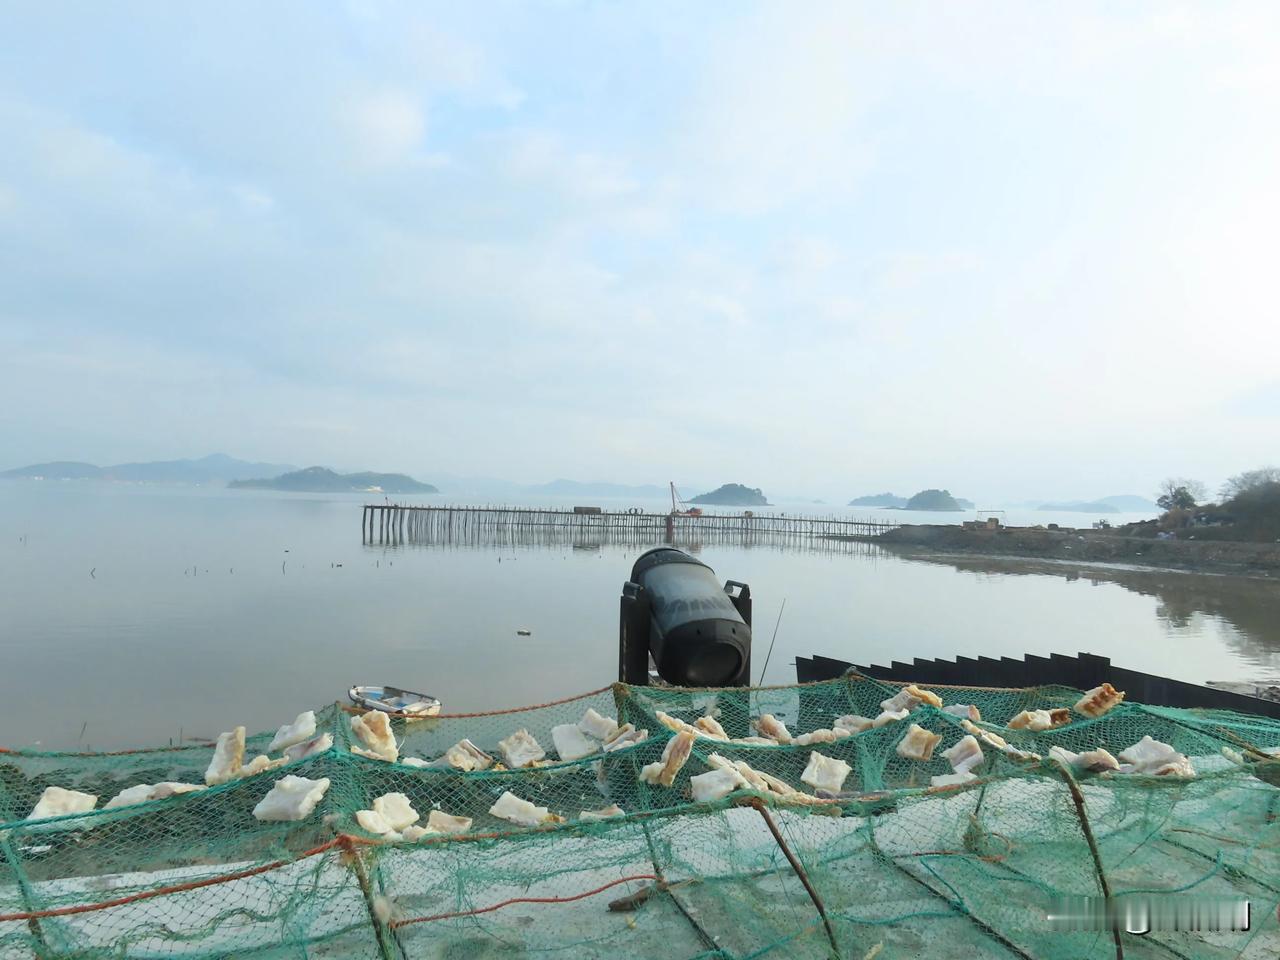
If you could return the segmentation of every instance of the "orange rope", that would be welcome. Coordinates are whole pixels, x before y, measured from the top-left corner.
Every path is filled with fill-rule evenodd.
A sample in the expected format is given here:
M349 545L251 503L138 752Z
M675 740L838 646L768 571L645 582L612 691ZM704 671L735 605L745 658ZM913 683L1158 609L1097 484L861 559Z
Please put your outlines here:
M593 896L620 884L635 881L656 881L660 879L655 875L644 874L623 877L591 890L568 897L514 898L486 907L463 911L392 921L389 925L393 928L426 922L472 916L492 912L507 906L519 903L534 903L538 904L567 903Z
M342 835L336 838L302 853L292 861L279 860L239 872L211 877L200 880L141 892L133 895L99 903L74 905L51 909L13 914L0 915L0 922L17 921L78 914L112 908L147 899L250 877L282 867L289 863L326 852L342 842ZM361 838L352 837L351 840L359 842Z

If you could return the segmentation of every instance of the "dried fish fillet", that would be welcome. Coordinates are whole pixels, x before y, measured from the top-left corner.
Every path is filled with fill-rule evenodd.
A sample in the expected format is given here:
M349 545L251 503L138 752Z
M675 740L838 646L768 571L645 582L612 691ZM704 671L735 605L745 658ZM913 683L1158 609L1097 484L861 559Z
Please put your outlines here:
M691 725L680 719L672 716L662 711L656 711L655 716L664 726L676 733L694 729Z
M553 727L551 731L554 746L559 757L563 761L577 760L595 753L599 751L600 747L599 743L585 735L576 724L561 724Z
M400 833L400 839L410 842L416 842L424 837L438 832L419 825L412 825Z
M772 714L764 714L752 723L759 735L772 739L779 743L787 744L793 740L788 728Z
M315 735L316 729L316 717L314 711L308 710L298 715L292 723L281 726L278 730L267 749L267 753L274 753L309 739Z
M375 810L357 810L355 817L358 825L367 832L379 835L387 835L392 833L394 829L388 820Z
M581 811L578 819L584 821L595 821L604 820L625 815L623 809L619 806L615 804L601 809L592 811L586 810Z
M150 800L155 787L150 784L141 784L124 789L102 806L104 810L145 802Z
M846 715L836 718L832 726L837 732L844 730L851 734L855 734L871 728L874 723L873 719L857 715Z
M605 717L592 708L588 708L577 724L578 728L585 734L603 742L612 739L619 729L618 721L610 717Z
M307 741L288 746L284 751L284 756L292 762L330 749L333 745L333 738L330 733L326 732Z
M904 709L909 712L919 706L922 700L904 688L892 697L881 701L882 712L896 712Z
M548 808L538 806L507 791L489 808L489 814L521 826L535 827L547 823L561 822L563 818L549 812Z
M941 734L936 734L914 723L908 729L907 733L895 748L898 755L907 759L912 759L924 762L930 760L934 750L942 739Z
M714 717L708 716L698 717L694 722L693 725L702 735L714 739L729 741L728 734Z
M288 757L281 757L274 760L265 755L258 755L247 764L243 766L239 772L240 777L248 777L283 765L288 762Z
M737 770L725 769L715 769L692 777L690 781L694 802L709 802L723 798L736 790L745 788L749 785Z
M671 787L676 776L685 764L691 752L695 737L693 730L684 730L668 741L660 760L642 767L640 775L641 780L647 783Z
M173 796L206 789L203 785L199 785L180 782L162 782L155 785L149 799L156 800L166 799Z
M894 711L885 711L878 715L872 722L872 728L878 728L887 725L888 723L900 721L906 718L910 712L908 709L905 708Z
M427 829L432 832L451 834L465 833L472 827L472 818L450 815L438 810L433 810L428 814Z
M977 722L981 720L981 715L979 710L976 706L964 704L954 704L945 706L941 708L943 713L955 716L969 719L970 721Z
M358 751L353 748L353 752L359 752L364 755L394 763L398 758L398 749L387 714L380 711L369 712L352 716L350 722L352 731L364 746L366 751Z
M643 742L648 739L649 734L647 729L636 730L632 724L628 723L623 725L613 737L605 743L603 748L606 753Z
M809 745L819 743L827 743L834 742L837 738L836 731L824 728L815 730L805 734L794 737L791 742L797 745Z
M972 735L966 735L954 745L946 750L942 751L941 756L948 761L956 773L969 773L976 767L982 764L985 759L977 739Z
M92 811L96 807L98 796L55 786L48 786L43 792L27 819L32 820Z
M1059 709L1045 710L1023 711L1011 718L1007 725L1008 729L1029 729L1034 732L1040 732L1064 725L1070 721L1070 711L1064 707Z
M256 819L263 821L299 821L310 815L318 802L322 799L330 785L329 778L321 778L316 780L289 775L278 780L267 794L254 808L253 814Z
M980 727L968 720L962 718L961 726L979 740L993 747L1012 759L1022 762L1039 761L1040 755L1012 747L1006 740L993 732Z
M471 740L465 738L446 750L444 758L448 766L466 772L488 769L494 762L493 757L478 748Z
M507 767L511 769L517 769L529 766L545 758L545 752L532 735L526 729L521 728L505 739L499 741L498 746L503 755Z
M400 831L420 820L420 815L413 807L409 799L405 794L397 792L391 792L375 798L372 804L373 811L385 818L393 830Z
M1124 700L1126 694L1122 691L1117 691L1108 681L1086 692L1074 705L1075 711L1091 718L1100 717Z
M834 794L839 792L844 781L852 770L851 766L843 760L827 757L813 750L810 754L809 761L800 779L815 789Z
M221 733L217 739L213 757L205 775L206 784L211 786L227 782L239 776L243 764L245 745L245 727L239 726L232 731Z
M737 738L730 741L735 744L758 745L778 746L778 742L772 738L756 736L747 736L749 737Z
M1101 748L1080 753L1074 753L1056 745L1049 749L1049 758L1056 760L1076 769L1097 773L1108 771L1119 771L1120 765L1116 758L1106 750Z
M1140 741L1120 753L1119 760L1133 765L1133 773L1165 776L1195 777L1195 771L1189 759L1170 745L1156 740L1147 735Z

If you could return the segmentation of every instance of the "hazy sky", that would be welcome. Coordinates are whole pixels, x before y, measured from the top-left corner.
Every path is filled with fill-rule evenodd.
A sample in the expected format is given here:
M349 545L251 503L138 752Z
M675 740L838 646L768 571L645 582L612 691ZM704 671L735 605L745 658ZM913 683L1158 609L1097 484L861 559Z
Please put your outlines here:
M1280 3L526 3L221 3L7 3L0 7L0 468L56 457L108 462L229 452L240 457L414 472L649 482L685 477L762 485L767 492L837 496L938 485L977 499L1148 493L1171 472L1209 481L1280 458L1280 263Z

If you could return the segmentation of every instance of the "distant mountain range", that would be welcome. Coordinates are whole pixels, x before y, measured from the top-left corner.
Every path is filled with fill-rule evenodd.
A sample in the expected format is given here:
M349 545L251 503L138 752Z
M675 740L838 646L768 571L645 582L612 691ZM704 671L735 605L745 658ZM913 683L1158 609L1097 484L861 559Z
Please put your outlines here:
M0 478L56 480L100 480L145 483L222 483L262 476L274 476L298 469L294 465L246 462L223 454L213 454L202 458L138 463L126 463L103 467L84 462L62 461L35 464L0 472Z
M237 489L265 489L292 492L380 492L390 494L404 494L411 493L432 494L440 492L436 487L415 480L403 474L363 472L344 475L323 467L316 466L305 469L289 472L277 477L231 481L229 487Z
M1157 510L1156 503L1136 495L1117 495L1101 498L1094 501L1076 501L1041 503L1036 507L1040 510L1049 511L1095 513L1142 512L1151 512Z

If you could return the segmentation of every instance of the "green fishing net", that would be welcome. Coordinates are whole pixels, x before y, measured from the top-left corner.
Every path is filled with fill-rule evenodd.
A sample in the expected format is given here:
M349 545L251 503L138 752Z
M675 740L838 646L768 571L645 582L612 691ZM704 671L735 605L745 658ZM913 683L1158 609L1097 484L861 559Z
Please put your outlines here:
M698 958L811 957L1259 958L1280 956L1280 802L1279 721L1218 711L1180 710L1125 702L1094 720L1073 712L1063 726L1036 732L1005 727L1020 711L1071 708L1081 693L1067 688L1001 689L930 687L947 705L972 704L1007 751L985 741L975 780L938 788L931 781L953 771L943 752L971 733L962 718L923 703L906 718L825 743L760 744L699 737L669 787L640 777L645 765L661 761L675 724L713 715L731 739L749 737L753 719L771 713L796 736L831 728L842 715L874 716L902 687L854 675L824 683L759 689L698 690L620 685L552 704L489 714L392 719L400 759L393 763L353 754L352 710L339 704L317 711L317 732L332 734L333 747L271 770L168 798L102 809L109 799L138 784L202 783L214 751L208 744L110 754L0 752L0 960L35 957L488 958L520 956ZM1248 929L1180 930L1063 929L1048 920L1066 897L1102 897L1174 896L1249 902ZM424 823L435 809L473 821L465 833L392 839L363 830L355 816L386 793L404 793ZM1089 770L1050 757L1100 748L1118 755L1147 735L1189 758L1195 777ZM551 728L579 722L588 708L649 733L641 742L567 762L557 761ZM548 752L533 769L423 767L464 738L501 761L497 743L522 728ZM735 760L805 793L807 800L744 788L707 802L694 802L690 781ZM252 810L288 774L330 782L316 809L300 821L260 822ZM26 819L49 786L94 794L97 810L38 820ZM802 779L814 751L850 767L839 788L819 796ZM506 791L558 818L533 827L520 827L489 813ZM898 750L912 723L941 737L928 760L905 758ZM246 757L266 752L271 732L248 738ZM580 815L612 805L623 815L590 821Z

